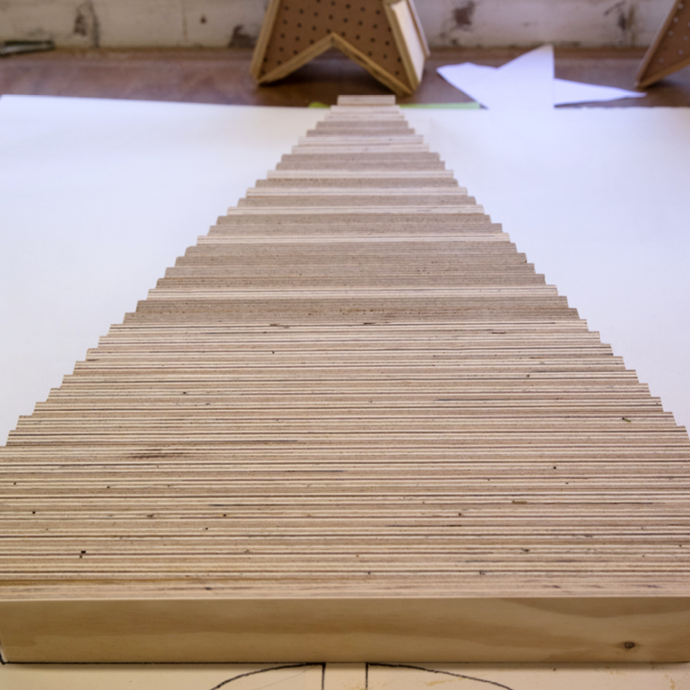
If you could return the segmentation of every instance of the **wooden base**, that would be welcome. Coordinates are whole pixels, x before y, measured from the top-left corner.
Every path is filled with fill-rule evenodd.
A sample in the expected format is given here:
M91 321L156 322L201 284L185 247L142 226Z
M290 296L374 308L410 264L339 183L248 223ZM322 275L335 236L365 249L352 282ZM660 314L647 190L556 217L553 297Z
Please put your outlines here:
M50 601L3 602L0 606L5 654L15 662L115 663L120 662L444 662L672 662L687 661L690 647L690 598L487 598L261 599L255 600L207 598L194 600Z

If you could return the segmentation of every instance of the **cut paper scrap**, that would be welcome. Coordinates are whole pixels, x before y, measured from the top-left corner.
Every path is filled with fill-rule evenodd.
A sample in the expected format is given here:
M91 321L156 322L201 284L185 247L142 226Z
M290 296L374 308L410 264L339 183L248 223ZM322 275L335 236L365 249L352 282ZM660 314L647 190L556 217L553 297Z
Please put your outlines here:
M437 69L438 73L452 85L489 109L537 108L542 109L570 103L597 102L642 96L646 94L617 88L556 79L554 75L554 57L553 46L548 44L522 55L498 68L470 63L442 66Z

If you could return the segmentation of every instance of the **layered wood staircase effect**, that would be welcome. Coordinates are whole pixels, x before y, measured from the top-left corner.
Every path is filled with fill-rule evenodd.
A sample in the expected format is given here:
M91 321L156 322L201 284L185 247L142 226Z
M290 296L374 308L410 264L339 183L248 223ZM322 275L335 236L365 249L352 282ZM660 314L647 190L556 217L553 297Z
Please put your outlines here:
M0 643L9 661L677 661L690 659L690 446L686 432L543 278L408 125L398 107L388 97L342 97L315 129L175 264L143 300L14 431L0 454Z

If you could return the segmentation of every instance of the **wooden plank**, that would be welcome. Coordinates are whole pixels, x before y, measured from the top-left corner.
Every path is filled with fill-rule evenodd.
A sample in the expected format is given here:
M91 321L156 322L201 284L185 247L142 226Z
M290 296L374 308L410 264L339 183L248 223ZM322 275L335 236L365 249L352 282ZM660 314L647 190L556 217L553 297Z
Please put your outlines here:
M392 30L398 44L401 48L401 56L407 74L407 78L414 91L421 81L425 60L429 52L426 40L421 38L423 32L420 25L416 20L416 13L411 8L412 3L408 0L385 0L384 7Z
M675 0L674 5L644 57L637 74L635 84L637 88L645 88L674 72L690 64L690 6L681 0Z
M385 106L395 106L396 104L395 96L391 95L362 96L358 95L339 95L337 101L338 105L354 106L359 105L369 107L382 105Z
M280 3L281 0L271 0L268 4L262 25L253 54L249 70L251 75L256 79L260 79L262 71L264 56L273 31Z
M127 598L117 601L83 600L70 602L35 601L0 604L0 612L9 641L4 646L8 658L27 663L36 662L111 663L127 659L132 662L263 662L267 658L288 662L372 660L387 662L435 658L438 662L462 660L480 662L521 659L530 662L673 662L686 660L690 607L688 598L656 597L635 599L563 598L421 598L394 600L389 598L349 599L302 598L230 599L207 592L193 599L155 601Z

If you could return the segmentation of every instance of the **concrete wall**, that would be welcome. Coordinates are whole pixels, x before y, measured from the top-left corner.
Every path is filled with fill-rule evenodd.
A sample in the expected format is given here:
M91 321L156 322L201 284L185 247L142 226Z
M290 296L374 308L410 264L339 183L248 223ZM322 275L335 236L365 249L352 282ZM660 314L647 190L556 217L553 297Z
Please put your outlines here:
M225 46L252 47L259 31L267 0L0 0L0 40L17 39L54 39L59 46L89 47L221 47ZM416 0L416 5L431 46L527 46L549 41L562 45L603 46L645 46L649 44L672 5L671 0Z

